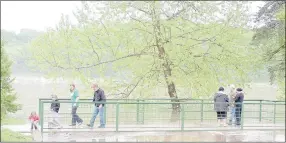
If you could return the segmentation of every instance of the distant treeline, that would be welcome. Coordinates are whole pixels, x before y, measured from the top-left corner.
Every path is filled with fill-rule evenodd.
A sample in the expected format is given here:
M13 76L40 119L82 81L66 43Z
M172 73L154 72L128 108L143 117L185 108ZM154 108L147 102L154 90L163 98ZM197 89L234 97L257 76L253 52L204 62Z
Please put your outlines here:
M19 33L17 33L14 31L10 31L3 29L1 29L1 39L5 42L4 47L12 61L13 61L12 70L12 74L23 75L28 75L38 73L40 72L32 72L28 66L27 67L26 58L28 57L26 57L29 52L27 49L28 45L29 42L38 36L44 33L44 32L39 31L31 29L21 29Z
M27 43L31 40L44 33L44 32L39 31L30 29L21 29L19 33L17 35L16 32L12 31L8 31L3 29L1 29L1 38L6 42L8 43L6 44L22 44Z

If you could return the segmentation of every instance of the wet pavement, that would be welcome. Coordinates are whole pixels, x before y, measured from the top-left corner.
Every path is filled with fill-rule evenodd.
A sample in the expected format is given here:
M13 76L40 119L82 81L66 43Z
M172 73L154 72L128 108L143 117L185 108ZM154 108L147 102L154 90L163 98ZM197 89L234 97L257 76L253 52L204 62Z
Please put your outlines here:
M242 130L240 129L224 131L218 130L223 128L215 128L214 127L212 131L211 128L203 127L201 131L197 130L181 132L161 131L156 131L153 126L153 132L151 126L149 131L141 131L140 129L133 126L128 128L133 130L132 131L122 132L114 132L114 128L110 127L106 129L89 129L83 128L79 129L53 129L47 130L43 135L43 139L39 131L34 133L34 138L36 141L53 142L285 142L285 127L277 129L272 126L272 130L267 130L267 128L261 128L257 130L254 129L250 130ZM29 124L22 126L1 126L9 129L20 132L27 132L30 126Z
M44 136L43 141L53 141L62 142L66 141L77 142L285 142L285 131L226 131L222 132L214 131L203 131L197 132L196 130L192 132L136 132L138 133L130 132L121 133L109 132L111 133L103 132L95 132L97 133L91 132L87 133L79 132L74 132L70 134L64 133L45 133Z

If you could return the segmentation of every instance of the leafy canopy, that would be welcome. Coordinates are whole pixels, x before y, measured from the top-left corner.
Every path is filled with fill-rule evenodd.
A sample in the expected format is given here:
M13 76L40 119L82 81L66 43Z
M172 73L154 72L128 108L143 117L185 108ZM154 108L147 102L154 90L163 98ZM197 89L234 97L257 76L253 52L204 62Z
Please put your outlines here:
M249 44L253 35L247 25L249 21L247 14L249 9L247 3L239 2L185 2L180 1L174 2L144 2L142 1L138 2L91 2L83 2L83 7L75 13L80 25L73 25L69 22L69 18L63 16L57 28L49 30L45 35L41 36L32 42L30 49L33 53L33 64L39 65L42 70L49 71L52 77L58 76L73 77L79 77L84 80L88 80L95 75L99 75L107 80L106 71L115 71L112 75L109 86L113 88L107 92L127 96L138 97L143 91L143 96L162 96L162 93L158 94L154 94L161 87L167 90L166 80L173 81L179 90L187 89L190 94L182 94L178 93L180 98L187 97L191 97L208 96L220 86L232 83L243 86L244 83L248 82L248 73L256 69L255 65L259 60L259 55L255 52L255 48ZM164 71L164 67L162 63L166 63L170 64L171 75L166 79ZM161 45L165 53L163 60L159 56L159 49ZM160 45L157 44L159 39Z

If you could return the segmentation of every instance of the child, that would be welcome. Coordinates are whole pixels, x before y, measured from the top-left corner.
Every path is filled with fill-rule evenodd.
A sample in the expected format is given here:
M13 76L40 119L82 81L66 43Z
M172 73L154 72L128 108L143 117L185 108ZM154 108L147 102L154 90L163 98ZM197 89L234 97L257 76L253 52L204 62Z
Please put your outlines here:
M39 116L35 113L37 112L31 112L31 116L30 114L29 119L31 123L31 130L33 130L35 128L36 131L38 129L38 125L37 125L39 121Z
M63 128L62 127L59 122L58 117L59 119L59 114L58 114L60 107L60 102L59 104L57 95L53 95L51 96L52 98L53 103L52 101L51 106L50 108L52 113L52 120L49 122L59 127L59 128Z

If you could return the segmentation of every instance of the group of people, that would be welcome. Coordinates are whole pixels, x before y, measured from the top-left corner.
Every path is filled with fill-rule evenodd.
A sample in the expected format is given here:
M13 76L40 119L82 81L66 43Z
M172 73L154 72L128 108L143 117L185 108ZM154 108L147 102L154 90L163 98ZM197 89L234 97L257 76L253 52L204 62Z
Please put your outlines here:
M236 89L234 85L230 85L230 91L228 94L224 92L224 88L222 87L220 87L218 92L214 94L214 109L217 113L217 117L219 126L227 126L227 124L231 125L234 124L237 126L240 126L241 124L241 118L242 104L244 100L244 94L242 88L238 88ZM230 117L228 124L227 122L227 114L228 110L230 113Z
M104 111L105 111L103 102L106 102L106 98L104 92L105 91L100 88L99 88L98 84L94 84L93 83L92 88L94 91L93 96L93 100L91 101L95 102L94 106L95 105L93 114L90 120L89 124L87 124L88 127L93 128L95 120L98 114L99 114L100 119L100 123L99 128L105 128L105 126ZM76 88L75 84L70 84L70 94L72 105L72 109L71 113L72 115L72 122L70 126L74 126L78 125L78 126L82 125L83 121L79 116L77 113L77 110L79 106L79 92ZM50 108L52 114L52 118L49 122L49 126L55 126L59 128L63 128L59 121L59 114L60 104L56 95L52 95L51 97L52 101ZM38 123L40 119L36 112L32 112L30 116L29 115L29 119L31 123L31 130L35 129L36 131L38 128Z
M222 126L222 125L227 126L227 112L230 111L230 119L228 124L231 125L234 123L239 126L241 123L241 119L242 103L244 99L244 94L241 88L235 89L235 85L230 85L230 90L229 94L226 94L223 87L220 87L218 92L214 95L214 109L217 113L217 117L219 125ZM105 111L103 103L107 101L103 89L99 88L98 84L93 84L92 89L94 90L93 97L93 102L95 102L94 106L94 111L92 116L89 122L88 127L93 128L95 119L99 113L100 123L99 128L105 128L105 124L104 113ZM76 88L75 84L70 84L70 95L72 103L72 123L70 126L82 125L83 121L76 112L79 106L79 92ZM59 121L59 115L58 113L60 108L60 104L56 95L51 95L52 101L50 108L52 113L52 117L50 121L49 120L49 125L53 125L59 128L63 128L62 127ZM37 125L40 119L36 112L32 112L29 118L31 122L31 130L38 129Z

